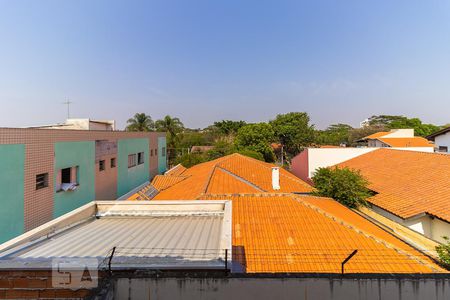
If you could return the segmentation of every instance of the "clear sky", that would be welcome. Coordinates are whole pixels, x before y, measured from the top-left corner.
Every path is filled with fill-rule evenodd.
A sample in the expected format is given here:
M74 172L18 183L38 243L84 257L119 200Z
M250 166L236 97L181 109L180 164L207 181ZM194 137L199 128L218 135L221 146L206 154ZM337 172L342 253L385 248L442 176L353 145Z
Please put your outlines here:
M116 119L121 128L134 112L145 112L156 119L168 114L179 117L189 128L205 127L215 120L230 119L252 121L267 121L278 113L293 111L307 111L319 129L337 121L354 125L373 114L401 114L419 117L426 122L441 124L450 123L450 1L360 1L280 1L248 0L204 1L188 0L136 1L63 0L45 1L0 0L0 126L22 126L60 122L66 118L66 109L62 102L69 98L72 102L72 117L82 117Z

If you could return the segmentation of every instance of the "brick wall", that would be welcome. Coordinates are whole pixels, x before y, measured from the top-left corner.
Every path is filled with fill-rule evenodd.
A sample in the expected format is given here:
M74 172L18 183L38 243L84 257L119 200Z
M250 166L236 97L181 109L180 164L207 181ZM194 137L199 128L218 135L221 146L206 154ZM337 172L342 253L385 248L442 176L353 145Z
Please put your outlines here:
M80 289L76 290L68 289L59 289L52 286L52 271L0 271L0 299L26 299L49 298L60 298L79 299L88 296L91 291L86 289Z

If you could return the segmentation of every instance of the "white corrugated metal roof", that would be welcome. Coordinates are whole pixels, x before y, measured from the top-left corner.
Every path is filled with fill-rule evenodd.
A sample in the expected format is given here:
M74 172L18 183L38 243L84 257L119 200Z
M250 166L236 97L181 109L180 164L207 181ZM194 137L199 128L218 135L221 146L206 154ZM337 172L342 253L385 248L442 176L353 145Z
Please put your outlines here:
M124 214L120 213L122 209L131 205L114 206L116 213L111 214L98 212L96 216L88 219L83 223L67 229L47 238L43 238L37 243L30 242L21 245L0 260L0 269L6 267L28 267L45 268L51 266L52 258L97 258L100 262L109 257L115 246L115 251L112 262L113 268L163 268L176 269L180 268L211 269L223 268L225 264L225 248L229 250L228 254L231 258L231 247L224 246L224 235L231 234L231 228L224 219L230 220L231 216L225 216L225 212L231 209L204 211L171 211L154 211L145 206L147 210L144 214L135 211L135 207ZM201 201L195 201L195 208L201 208ZM170 208L175 205L171 201ZM160 207L162 202L158 202Z

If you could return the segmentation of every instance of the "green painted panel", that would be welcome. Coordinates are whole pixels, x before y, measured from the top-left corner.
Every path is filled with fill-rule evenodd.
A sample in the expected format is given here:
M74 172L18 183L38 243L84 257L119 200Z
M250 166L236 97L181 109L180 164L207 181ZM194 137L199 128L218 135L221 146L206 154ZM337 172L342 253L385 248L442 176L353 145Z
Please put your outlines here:
M24 171L25 145L21 144L15 144L13 145L0 145L0 219L0 244L23 233L24 231Z
M54 178L55 184L54 208L53 215L55 218L60 216L94 200L95 200L95 141L81 141L79 142L61 142L55 143L55 174ZM77 176L79 185L76 190L72 191L62 192L56 191L56 181L59 170L65 168L74 167L78 165L78 174Z
M164 173L167 169L167 158L166 156L167 154L166 137L158 137L158 171L160 174Z
M122 196L138 186L149 180L149 140L145 138L143 139L122 139L118 141L118 176L117 180L118 184L117 189L117 195L118 197ZM144 163L130 168L128 168L128 155L140 153L138 152L144 152Z

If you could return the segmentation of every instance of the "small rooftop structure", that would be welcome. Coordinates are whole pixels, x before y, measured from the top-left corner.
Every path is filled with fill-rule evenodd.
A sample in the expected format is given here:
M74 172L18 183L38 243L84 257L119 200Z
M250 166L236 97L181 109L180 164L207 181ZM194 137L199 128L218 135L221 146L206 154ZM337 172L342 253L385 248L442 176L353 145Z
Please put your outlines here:
M115 120L92 120L88 118L84 118L78 119L72 118L67 120L63 123L53 124L38 126L27 127L29 128L42 129L62 129L83 130L92 130L115 131Z
M97 201L90 203L7 242L0 245L0 270L29 269L51 269L53 258L94 258L99 260L99 265L105 258L112 257L112 270L155 269L179 270L184 269L207 270L224 270L227 266L227 259L231 259L231 201L154 201L150 202L110 201Z

